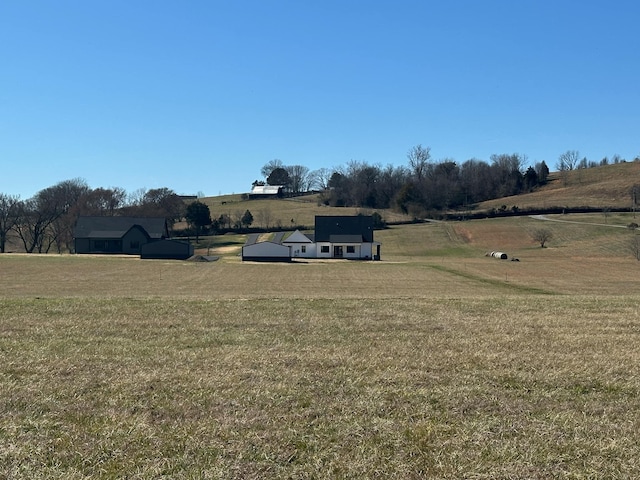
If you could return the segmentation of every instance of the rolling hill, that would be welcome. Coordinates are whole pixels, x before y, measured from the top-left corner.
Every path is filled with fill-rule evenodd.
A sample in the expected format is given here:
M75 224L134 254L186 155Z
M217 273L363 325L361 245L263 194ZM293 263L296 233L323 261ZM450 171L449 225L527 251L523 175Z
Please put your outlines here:
M632 208L632 197L630 192L633 185L640 185L640 162L627 162L617 164L570 171L563 174L556 172L551 173L547 184L530 193L490 200L474 206L477 211L488 211L505 205L508 209L515 205L521 210L557 207L581 207L623 209ZM282 199L254 200L243 200L241 194L212 197L207 197L201 200L209 206L212 218L217 218L221 215L240 216L248 209L254 216L254 226L262 228L287 227L295 226L312 227L315 215L348 215L361 213L370 214L375 210L350 207L330 207L318 204L318 194ZM411 220L410 216L387 209L378 211L386 222L391 223Z

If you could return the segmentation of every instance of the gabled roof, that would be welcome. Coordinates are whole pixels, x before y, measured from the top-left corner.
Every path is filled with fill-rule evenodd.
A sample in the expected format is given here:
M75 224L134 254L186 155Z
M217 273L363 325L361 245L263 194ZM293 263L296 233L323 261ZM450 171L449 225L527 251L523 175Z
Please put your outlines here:
M298 230L294 232L281 243L287 244L290 243L313 243L313 240Z
M129 230L135 226L142 228L151 239L160 239L168 236L168 232L165 218L161 217L131 217L109 216L82 216L78 218L74 231L74 238L122 238Z
M332 242L332 236L348 236L352 239L358 235L360 239L355 243L364 242L368 243L373 242L373 217L361 215L355 216L315 216L315 242Z

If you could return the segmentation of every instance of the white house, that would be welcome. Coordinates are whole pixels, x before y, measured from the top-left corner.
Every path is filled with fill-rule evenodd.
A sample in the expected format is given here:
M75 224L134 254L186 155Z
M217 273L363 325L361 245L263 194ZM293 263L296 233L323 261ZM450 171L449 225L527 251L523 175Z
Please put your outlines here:
M374 241L373 232L374 232L373 217L369 216L357 215L359 216L315 216L315 223L316 258L374 259L379 261L381 244Z
M248 244L243 247L242 256L243 260L283 261L288 254L290 259L294 258L313 258L368 259L379 260L381 244L373 240L373 217L359 215L357 216L315 216L315 234L305 234L297 230L279 244L275 242L263 242Z
M292 258L316 258L316 245L313 239L312 233L307 235L297 230L283 241L282 244L291 247Z

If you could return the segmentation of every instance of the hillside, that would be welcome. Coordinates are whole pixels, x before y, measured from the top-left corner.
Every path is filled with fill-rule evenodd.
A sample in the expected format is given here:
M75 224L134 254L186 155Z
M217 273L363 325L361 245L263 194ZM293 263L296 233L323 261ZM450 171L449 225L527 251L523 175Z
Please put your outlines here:
M209 206L212 219L216 219L222 215L228 215L233 219L242 216L246 210L250 211L254 218L253 227L272 229L280 227L290 227L313 228L315 215L343 215L370 214L376 211L381 214L385 222L398 222L411 220L410 216L388 210L376 210L352 207L331 207L319 204L319 194L306 195L292 198L274 199L243 200L241 194L202 198L201 201Z
M632 201L630 190L634 184L640 184L640 162L629 162L592 168L575 170L568 172L564 176L557 172L550 174L548 184L531 193L497 199L484 202L478 205L478 210L486 210L506 205L509 209L514 205L521 209L536 208L563 207L626 208L630 208Z
M496 199L480 203L474 208L481 211L499 208L504 205L508 208L515 206L522 210L535 208L540 209L556 207L630 208L632 200L630 190L634 184L640 184L640 162L628 162L594 168L574 170L562 175L558 172L550 173L548 184L530 193ZM299 197L283 199L243 200L241 194L203 198L202 202L208 204L213 220L221 215L228 215L232 218L239 217L248 209L254 217L254 226L267 229L296 226L312 228L315 215L351 215L360 213L371 214L375 210L349 207L330 207L318 204L318 194L313 194ZM410 216L389 210L376 210L386 222L399 222L411 220Z

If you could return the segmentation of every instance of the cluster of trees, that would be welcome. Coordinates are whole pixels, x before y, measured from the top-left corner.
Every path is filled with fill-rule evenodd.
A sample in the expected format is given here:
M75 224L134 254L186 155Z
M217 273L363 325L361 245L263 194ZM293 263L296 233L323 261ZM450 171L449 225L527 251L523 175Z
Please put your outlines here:
M237 215L233 220L229 214L222 214L216 219L212 220L209 207L205 204L199 201L195 201L186 206L185 219L196 235L196 242L199 238L199 235L206 232L211 229L215 232L226 229L238 229L250 227L254 221L253 215L248 209L242 214Z
M322 168L317 170L311 171L306 167L301 165L294 165L286 166L280 159L275 159L268 162L261 168L261 174L265 180L255 180L251 185L271 185L284 186L290 194L299 194L310 191L321 191L327 189L329 180L333 171L327 168Z
M391 208L418 217L445 210L462 208L482 201L529 192L548 181L549 169L544 160L530 165L527 157L518 153L492 155L489 162L476 159L470 159L460 164L449 158L437 161L432 160L430 148L417 145L409 150L406 165L397 167L390 165L383 167L354 160L341 167L323 168L312 171L301 165L286 166L278 159L270 161L262 167L261 173L265 180L255 180L253 185L280 185L285 187L287 192L294 195L310 191L321 191L321 202L328 205L386 209ZM575 150L568 150L559 156L556 166L562 178L566 178L565 173L575 169L588 168L625 162L619 155L603 158L600 162L586 160Z
M408 165L399 167L371 165L365 162L351 161L344 167L311 171L299 166L287 167L279 160L274 160L266 164L261 171L269 185L284 185L294 194L311 188L321 191L321 202L333 206L350 206L381 209L393 208L416 217L424 216L430 212L457 208L490 199L519 194L533 189L547 182L549 169L544 160L524 170L527 157L519 154L492 155L490 163L474 159L468 160L460 165L450 159L434 162L429 148L417 145L408 152ZM257 181L253 184L265 184Z
M167 188L161 188L148 190L142 189L128 195L123 188L90 188L83 179L73 179L60 182L36 193L32 198L23 201L17 196L0 193L0 252L5 252L9 232L15 232L27 253L45 253L54 249L59 252L72 251L73 229L79 215L89 215L164 216L171 226L185 215L185 203L175 192Z
M568 150L560 155L557 162L556 167L559 172L570 171L577 169L595 168L596 167L612 164L624 163L626 160L617 154L613 155L611 159L606 156L599 161L589 160L585 157L580 158L580 153L576 150ZM637 157L634 161L638 161Z

